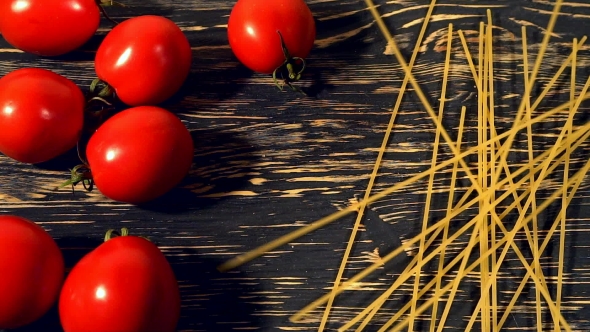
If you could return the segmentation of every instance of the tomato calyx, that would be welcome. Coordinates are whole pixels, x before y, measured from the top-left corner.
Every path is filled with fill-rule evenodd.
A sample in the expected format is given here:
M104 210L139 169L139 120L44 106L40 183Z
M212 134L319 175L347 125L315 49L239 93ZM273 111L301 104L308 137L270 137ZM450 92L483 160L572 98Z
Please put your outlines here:
M277 30L280 39L282 51L285 57L285 61L278 67L273 71L272 76L275 84L282 92L285 85L289 87L294 91L307 95L305 92L298 87L291 84L300 80L303 72L306 67L306 63L304 59L299 57L292 57L288 49L285 44L284 40L280 31ZM276 77L278 73L283 81L281 84Z
M110 240L115 237L124 236L128 236L129 234L129 230L126 228L121 228L120 232L114 229L110 229L105 233L104 242L106 242Z
M98 5L99 9L105 18L114 24L115 26L119 24L120 23L116 21L109 16L106 11L104 7L109 7L114 6L121 7L125 7L127 6L119 2L110 0L95 0L97 5Z
M104 242L106 242L114 238L115 237L126 236L130 236L129 229L124 227L122 228L121 228L120 232L114 229L108 229L106 233L105 232ZM141 236L137 236L139 237L151 242L147 237Z
M84 112L84 125L83 132L76 146L78 157L81 163L70 170L70 178L59 186L54 189L57 190L66 186L71 186L73 193L75 186L81 183L86 191L90 192L94 189L94 184L91 171L87 161L83 153L87 140L110 115L116 110L114 106L114 90L107 84L99 79L95 79L91 84L87 98L86 106Z
M72 192L74 192L74 188L77 184L82 183L84 188L88 191L92 191L94 185L90 169L86 164L82 164L76 166L70 170L71 175L70 179L66 181L56 188L55 189L57 190L66 186L72 185Z
M115 109L114 105L116 100L114 89L105 82L97 78L91 83L87 97L87 102L85 112L85 128L90 134L98 128Z
M105 82L98 78L97 78L92 81L89 89L90 91L90 95L96 97L104 98L108 98L109 99L114 98L115 92L113 88Z
M124 7L128 7L122 3L116 1L108 0L97 0L97 4L101 6L107 6L105 7L113 6Z

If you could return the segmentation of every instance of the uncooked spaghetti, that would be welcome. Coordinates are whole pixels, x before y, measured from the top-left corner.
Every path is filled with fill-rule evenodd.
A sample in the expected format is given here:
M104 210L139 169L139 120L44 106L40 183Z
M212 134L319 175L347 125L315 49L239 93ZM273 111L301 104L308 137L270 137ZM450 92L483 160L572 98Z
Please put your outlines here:
M362 200L339 211L230 260L218 268L222 271L229 270L354 212L358 213L332 288L328 293L304 307L290 318L292 322L298 322L315 310L325 305L320 321L319 332L326 328L335 298L413 246L417 253L405 268L385 290L351 319L339 327L339 331L362 331L370 325L393 293L406 286L409 300L384 322L380 322L379 331L413 331L416 323L425 311L430 310L429 331L441 332L446 324L460 287L471 273L478 278L479 298L466 322L465 330L470 331L478 320L482 331L501 331L527 284L534 283L536 331L546 331L544 317L548 309L554 331L572 330L562 313L565 241L567 233L567 209L590 169L590 161L574 169L571 159L572 154L583 145L590 136L590 122L574 126L574 120L583 101L589 99L590 76L578 93L576 85L577 54L587 37L573 40L571 53L534 99L532 95L563 0L555 3L534 63L530 66L525 26L521 28L523 78L522 97L510 128L500 132L496 122L496 89L494 45L494 27L490 10L486 11L486 22L480 22L477 43L476 65L463 30L455 31L450 23L446 35L446 48L438 113L432 106L412 71L436 1L431 1L409 63L403 56L372 0L364 0L405 76L394 106L387 129ZM425 198L420 233L409 239L380 259L343 282L342 277L367 206L409 186L416 185L425 180ZM434 143L429 168L373 195L373 187L408 84L418 98L434 126ZM472 112L462 105L455 141L443 124L453 45L454 35L457 35L477 92L477 145L470 147L464 142L465 124ZM509 251L514 253L526 272L508 303L501 305L499 295L502 291L497 281ZM553 143L540 152L534 150L534 125L548 121L565 113L566 118ZM557 267L555 299L549 288L549 277L544 274L540 260L555 233L559 235L559 255ZM542 102L568 67L570 67L569 102L538 112ZM432 222L431 206L434 199L434 182L446 169L450 179L444 216ZM526 138L526 161L519 166L511 165L508 159L516 139L524 130ZM560 202L559 212L548 230L541 233L539 219L544 211ZM540 195L543 185L550 177L553 181L562 174L559 187L546 195ZM519 246L515 237L522 231L530 250L530 258ZM462 194L455 195L460 173L470 184ZM427 264L436 261L437 268L428 280L423 279ZM453 155L439 163L439 152L445 146ZM461 215L462 221L457 230L451 232L450 223ZM469 167L467 157L476 157L477 167ZM461 247L460 252L447 256L451 246Z

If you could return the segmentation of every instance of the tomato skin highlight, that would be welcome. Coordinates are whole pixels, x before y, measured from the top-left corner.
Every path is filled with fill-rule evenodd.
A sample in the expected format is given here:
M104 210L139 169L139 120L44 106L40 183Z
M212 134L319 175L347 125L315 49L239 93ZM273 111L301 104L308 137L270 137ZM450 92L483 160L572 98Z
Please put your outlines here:
M11 158L24 163L39 163L52 159L76 146L83 127L84 118L85 98L79 87L72 81L51 71L37 68L25 68L15 70L0 79L0 152Z
M144 238L133 236L119 236L106 241L84 257L76 264L67 277L62 289L59 300L59 314L64 332L96 331L107 332L174 332L180 316L180 297L179 288L174 273L165 257L156 246Z
M158 105L173 96L181 87L189 74L192 61L192 51L187 38L177 25L172 20L159 16L147 15L132 18L122 22L109 32L99 47L95 59L95 68L97 76L115 89L118 98L124 103L130 106Z
M42 227L27 219L18 216L2 215L0 219L0 272L0 325L0 329L12 329L27 325L35 321L45 314L57 300L64 278L64 260L60 249L51 237Z
M1 0L0 5L0 30L6 41L14 47L26 52L42 56L56 56L68 53L82 46L94 35L98 28L100 21L100 9L94 0Z
M280 31L288 51L292 57L306 58L312 49L316 35L316 28L312 13L309 8L303 0L238 0L231 11L228 23L228 37L231 48L238 60L253 71L266 74L270 74L285 61L285 56L282 50L278 31Z
M105 196L117 201L138 204L150 201L166 193L178 184L187 174L191 168L194 151L194 146L191 135L188 130L178 117L166 110L155 106L140 106L125 110L115 115L102 124L89 140L86 150L87 159L95 185Z

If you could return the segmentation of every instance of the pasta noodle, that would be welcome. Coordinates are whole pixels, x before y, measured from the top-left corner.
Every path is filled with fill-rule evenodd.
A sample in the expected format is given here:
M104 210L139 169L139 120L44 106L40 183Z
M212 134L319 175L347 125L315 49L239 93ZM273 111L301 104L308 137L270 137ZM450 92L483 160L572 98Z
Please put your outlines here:
M563 271L565 247L566 227L567 212L566 209L561 209L560 218L560 237L558 265L557 287L556 302L556 307L559 311L561 307L562 288L563 282ZM577 40L574 38L572 45L572 59L570 83L570 101L575 100L576 92L576 58L578 49ZM563 181L567 182L569 175L569 157L571 154L571 147L567 145L566 155L567 157L564 164ZM562 201L562 206L568 206L567 198L567 188L563 186ZM571 134L573 122L566 122L566 129L569 135ZM560 325L558 321L554 321L554 331L560 331Z
M486 11L487 22L480 22L476 66L463 31L456 30L477 91L477 146L467 147L464 138L468 107L462 106L455 142L443 125L450 72L454 25L449 23L446 38L446 48L438 112L434 111L412 71L436 2L431 1L410 60L406 62L372 0L364 0L405 75L367 186L361 201L236 257L217 267L221 271L227 271L352 213L358 213L331 290L289 317L292 322L300 322L313 311L325 305L318 331L326 329L335 298L411 247L417 247L417 253L399 276L375 299L351 319L340 326L339 331L363 331L375 318L395 291L410 282L409 300L383 323L378 331L414 331L415 324L429 308L429 332L443 332L460 287L470 274L477 275L480 295L466 323L466 331L470 331L479 319L483 331L500 331L515 308L518 299L530 281L534 284L536 331L547 330L544 320L545 310L551 313L553 331L572 330L562 313L565 243L567 231L567 208L590 169L590 160L570 176L574 168L570 163L571 155L590 138L590 122L574 126L574 119L582 102L590 98L590 76L578 94L576 86L577 54L587 38L573 39L572 51L536 97L532 95L563 0L556 0L534 63L530 69L526 29L522 27L522 64L524 81L521 100L510 128L499 133L496 123L497 116L494 47L494 28L491 11ZM420 233L342 283L342 279L367 205L426 179L425 197ZM435 127L430 168L377 193L371 193L409 83ZM507 304L501 305L500 295L503 291L496 281L510 250L527 271ZM567 117L553 144L542 151L535 151L533 126L565 113ZM542 102L569 66L571 70L569 100L556 107L538 112ZM435 199L435 180L446 170L450 172L450 180L444 217L431 222ZM545 276L541 263L542 255L556 232L559 237L559 254L556 277ZM517 135L525 130L527 159L520 167L512 167L508 159ZM558 202L561 210L543 239L539 230L541 213ZM564 181L548 197L539 194L543 183L559 173ZM529 258L515 240L518 233L523 232L530 248ZM460 196L455 194L460 173L471 184ZM441 138L451 152L451 157L438 163ZM426 280L426 265L435 260L437 268L432 278ZM458 230L451 232L450 223L461 215L463 219ZM477 168L469 168L467 157L477 158ZM459 246L462 250L448 258L449 248ZM555 299L548 286L551 280L555 280ZM444 281L452 270L453 280ZM476 209L473 216L465 212ZM505 220L514 213L514 220Z
M389 123L372 172L362 201L366 201L370 195L384 154L387 148L390 135L392 130L407 87L408 79L404 78L400 91L391 115ZM358 210L357 217L346 248L335 280L334 285L339 285L344 271L361 222L366 205L361 205ZM410 60L409 69L411 71L415 61L427 27L435 5L436 0L432 0L429 7L426 15L413 52ZM327 322L328 316L334 300L334 296L331 296L327 304L323 314L318 332L323 331Z
M530 98L531 90L537 76L546 50L560 10L563 0L557 0L553 10L540 47L529 81L529 90L524 89L523 100L518 109L514 122L514 126L520 122L526 105L525 101ZM511 135L508 136L501 152L497 152L501 154L501 159L500 164L506 161L508 153L515 137L516 133L515 131L510 131ZM524 33L526 27L522 26L523 31ZM497 175L501 177L501 174Z
M449 196L447 204L447 214L452 208L452 204L454 196L454 192L456 181L458 163L453 163L453 167L449 192ZM443 81L441 95L441 102L439 108L439 118L442 118L442 111L444 108L444 103L446 95L446 88L450 66L445 66L443 74ZM453 25L449 23L447 38L447 47L445 59L445 64L450 64L450 59L452 47L453 31ZM466 107L462 107L459 128L457 138L457 149L460 151L466 110ZM434 332L436 326L438 306L438 301L435 302L432 310L430 327L430 331ZM439 263L439 270L442 270L445 256L445 250L440 252ZM448 237L449 226L447 223L444 227L443 236L443 241L445 241ZM435 167L436 158L433 157L431 167ZM436 286L436 290L440 289L441 284L437 281ZM425 213L424 229L427 225L426 223L427 219L426 217L427 213ZM437 130L437 142L439 134Z
M531 247L533 253L535 272L537 278L543 277L541 267L539 260L538 245L538 219L536 215L534 215L532 220L533 236ZM531 92L532 88L529 80L528 47L526 33L526 27L523 27L522 32L523 63L524 89ZM535 290L536 308L536 323L538 332L542 332L542 314L540 289L537 286ZM529 163L529 167L533 166L532 161L534 157L532 125L527 125L527 142ZM530 98L524 99L526 119L529 120L532 116L531 111ZM532 200L532 211L536 211L536 200ZM530 174L530 183L534 183L535 179L534 174ZM526 233L529 234L531 233L527 228Z
M506 240L504 239L499 241L483 255L478 260L474 262L461 273L451 282L441 290L443 292L454 284L459 282L461 278L474 269L479 264L481 260L487 259L490 254L506 242L512 241L514 239ZM562 315L556 310L555 305L551 300L548 291L543 287L539 287L540 282L533 276L535 283L540 289L541 293L546 299L551 312L555 319L558 319L566 331L571 331L569 325L564 319ZM576 186L576 190L582 180L590 168L590 159L584 167L575 175L571 177L567 184L566 188L572 185ZM539 213L545 209L562 194L562 190L558 189L539 206ZM433 301L437 300L439 295L436 294L424 303L416 312L418 314L425 310ZM379 331L383 331L396 321L397 316L393 316ZM401 322L390 331L398 331L407 324L407 319ZM476 238L474 231L467 247L473 246ZM531 267L527 264L523 265L529 274L534 274ZM522 222L524 223L529 222L533 215L528 215ZM516 227L510 234L515 234L518 228ZM500 261L505 253L505 249L500 256ZM481 300L477 305L481 307ZM470 331L470 326L465 330ZM429 285L434 283L430 281ZM490 286L487 284L486 289ZM428 288L428 285L423 288ZM477 313L478 308L475 309ZM441 276L439 274L437 278ZM471 320L470 325L472 325Z
M366 206L387 196L430 175L431 173L436 172L450 165L455 162L459 162L465 157L479 150L482 146L477 146L468 149L452 158L438 164L435 168L424 171L410 177L390 187L383 190L364 201L352 204L346 208L322 218L310 224L260 246L250 251L235 257L218 266L219 272L225 272L252 260L272 250L329 224L347 215L356 211L362 205ZM552 116L561 112L570 106L572 102L566 102L533 118L529 124L539 123ZM494 138L484 142L484 146L494 144L507 137L514 131L519 131L525 128L529 123L519 124L519 125L511 130L498 135ZM582 94L577 98L583 100L590 99L590 94Z
M448 28L447 39L447 48L444 72L443 73L443 80L438 114L437 118L442 121L444 110L447 86L448 80L449 66L447 65L450 61L450 54L452 46L453 27L451 23ZM426 230L428 226L432 196L433 196L433 186L436 173L431 173L428 180L426 200L422 223L422 231ZM410 315L411 319L409 328L409 332L413 331L413 313L415 312L418 299L417 295L421 277L421 269L418 269L415 274ZM431 167L435 167L437 162L441 131L441 127L436 127L435 138L432 151L431 163ZM417 265L421 263L426 248L425 244L425 240L423 237L420 241L417 257Z
M447 216L428 228L426 231L418 235L406 242L383 258L381 262L373 264L349 279L340 286L335 289L336 294L339 294L355 283L361 280L377 269L382 263L390 260L418 241L423 237L427 236L473 205L481 199L476 197L459 208L455 209ZM429 261L437 254L474 225L478 220L482 213L486 213L490 211L480 211L479 215L473 218L451 236L436 248L424 259L424 263ZM539 164L533 169L528 171L536 173L545 169L545 174L549 174L564 160L564 156L556 160L550 168L545 167L555 160L549 157L551 151L546 151L535 158L535 163ZM590 123L573 132L571 136L567 138L568 142L577 141L572 145L572 149L576 148L584 142L590 135ZM327 296L324 295L301 310L292 317L292 321L296 321L308 312L321 305L327 301ZM415 268L397 278L392 287L396 287L405 281L410 278L416 268ZM509 176L514 178L527 171L529 167L522 167ZM507 207L504 213L500 215L500 220L504 217L513 209L518 201ZM501 195L496 201L492 203L492 207L505 199L510 193L509 192ZM509 180L504 179L498 183L497 186L499 188L506 184ZM525 178L520 180L515 184L520 187L528 180ZM523 199L527 196L530 189L528 189L518 198ZM499 246L506 242L506 238L497 242L495 246ZM557 148L557 152L562 152L566 148L562 146ZM453 262L450 262L445 269L449 270ZM455 259L462 257L465 253L461 252ZM539 212L544 210L540 208Z
M548 169L546 163L539 175L539 179L532 183L531 188L531 194L528 198L524 208L525 212L534 199L537 189L543 178L547 175ZM555 145L551 148L549 158L552 159L556 153L557 147L563 148L560 144L568 126L565 126L559 136ZM524 215L521 214L513 230L509 235L512 241L517 229L522 226L522 222ZM574 111L570 111L570 115L568 118L568 123L572 120L575 113L581 102L582 101L578 99L573 107ZM508 245L506 245L498 259L498 264L501 264L508 250ZM537 288L541 294L548 293L546 289L542 287L542 284L536 282ZM581 93L585 94L590 86L590 77L589 77ZM539 214L536 209L528 218L532 218ZM491 283L487 282L482 288L489 289ZM555 305L549 299L548 302L550 308ZM478 310L476 310L470 321L473 321ZM492 274L493 277L497 272L496 268ZM553 317L555 318L557 314L554 313L552 308ZM481 298L477 306L479 307L482 301Z
M483 91L479 96L479 100L478 105L481 105L478 115L478 136L480 145L487 140L487 123L489 116L489 103L492 98L488 88L490 88L488 79L489 75L489 50L491 46L489 37L491 32L489 22L487 27L483 22L480 22L480 38L482 39L484 47L482 47L480 52L483 52L483 61L479 60L479 67L483 69L483 74L480 78L481 86L483 86ZM490 313L489 292L484 292L484 285L488 283L489 273L489 259L485 259L480 262L480 269L481 301L483 301L483 307L481 311L481 328L485 331L491 331L489 324L490 320L489 313ZM487 189L488 157L488 150L493 150L492 146L486 146L485 149L480 149L478 161L479 170L478 175L482 191ZM479 242L480 256L488 251L489 217L485 212L478 221L480 232L480 239L474 239ZM493 191L490 191L490 196L481 199L479 203L480 210L485 210L488 206L489 200ZM461 267L463 268L458 271L463 272L469 256L465 255Z

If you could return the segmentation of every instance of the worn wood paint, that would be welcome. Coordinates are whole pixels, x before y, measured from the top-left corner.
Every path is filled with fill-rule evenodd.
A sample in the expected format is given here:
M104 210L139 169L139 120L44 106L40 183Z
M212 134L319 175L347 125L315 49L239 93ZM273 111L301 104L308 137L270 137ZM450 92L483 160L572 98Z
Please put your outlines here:
M317 328L322 311L317 311L302 324L289 323L288 316L331 289L354 219L351 215L226 274L218 273L214 267L226 260L342 208L362 197L404 75L362 1L307 1L317 20L318 38L309 60L309 68L301 83L312 97L304 98L289 91L278 93L269 76L250 73L235 60L227 43L226 24L233 2L222 0L144 1L128 0L126 8L107 8L116 21L140 14L160 14L180 24L193 45L194 57L192 72L182 93L164 106L177 113L192 132L196 145L194 169L180 188L149 206L136 207L107 200L98 192L52 190L67 177L67 170L77 162L74 153L38 166L22 165L0 155L0 213L21 215L37 221L59 241L69 266L99 242L108 228L129 227L133 233L149 236L164 251L179 277L183 299L183 311L179 331L309 331ZM497 127L502 130L509 128L522 94L520 26L527 25L531 66L551 13L553 1L470 1L439 1L413 71L435 106L440 93L448 22L463 31L475 56L479 25L488 7L493 10L494 26ZM370 206L345 274L349 277L420 231L426 183L420 182ZM378 191L429 167L435 127L413 93L407 93L374 190ZM585 180L569 213L563 312L577 332L590 330L589 292L590 248L586 235L590 221L590 181ZM0 39L0 75L28 66L53 69L86 88L94 77L93 62L94 51L110 25L105 19L97 35L79 51L56 59L44 59L19 52ZM455 35L444 122L454 136L461 104L469 107L465 137L469 146L476 142L476 89L460 43ZM581 38L590 26L590 5L580 2L565 2L537 80L546 83L570 52L573 37ZM336 330L391 284L414 253L412 249L336 300L328 330ZM400 47L409 57L430 1L376 1ZM478 276L473 273L456 298L460 306L446 322L449 331L463 327L477 295ZM527 330L535 328L534 289L531 285L506 324L507 329ZM512 253L497 283L507 291L500 298L507 301L522 276L523 268ZM412 292L411 278L376 317L370 331L376 330ZM542 152L556 136L555 125L563 115L536 128L535 149ZM569 98L567 74L539 107L539 112ZM578 91L590 72L588 42L578 54ZM541 261L548 275L556 273L558 242L558 236ZM43 320L23 331L60 331L54 311ZM514 144L523 150L511 159L514 164L525 162L527 136L521 135ZM588 160L590 145L586 142L571 159L578 163ZM434 186L443 198L449 183L438 178ZM583 104L577 124L588 121L588 104ZM426 281L437 267L433 262L423 273ZM559 182L547 180L545 190L559 189ZM460 240L448 250L450 256L462 248ZM449 158L451 152L443 146L438 158ZM428 330L428 324L417 324L416 330ZM441 214L442 203L432 208Z

